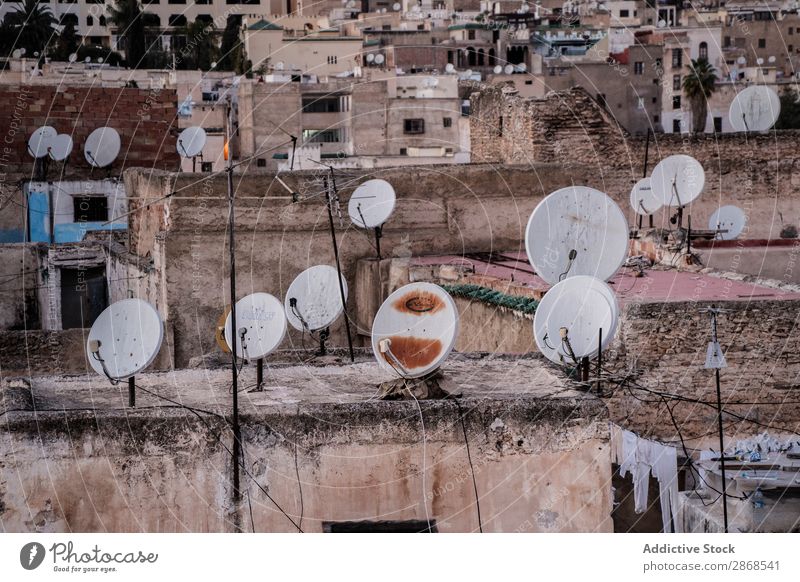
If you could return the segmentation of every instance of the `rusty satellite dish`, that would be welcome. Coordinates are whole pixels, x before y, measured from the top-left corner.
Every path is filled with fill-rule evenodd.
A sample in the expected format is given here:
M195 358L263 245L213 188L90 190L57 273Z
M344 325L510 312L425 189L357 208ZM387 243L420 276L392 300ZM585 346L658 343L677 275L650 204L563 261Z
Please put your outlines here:
M705 176L703 167L697 160L690 156L682 154L670 156L662 160L654 169L651 176L651 185L653 193L661 202L664 206L683 207L689 204L699 196L704 188Z
M353 193L348 204L348 212L351 222L360 228L377 228L384 224L394 211L396 200L395 190L388 181L377 179L371 179L359 185Z
M254 293L239 300L236 304L236 324L237 328L236 349L236 357L249 361L261 359L276 349L284 339L287 329L287 323L282 303L275 297L266 293ZM228 346L232 345L231 313L226 316L225 329L225 340Z
M539 305L534 316L534 338L538 348L547 358L556 363L577 363L582 358L592 358L609 346L617 331L619 319L619 307L615 294L607 284L597 278L585 276L576 276L565 280L552 287L545 295Z
M552 286L565 278L581 275L590 275L606 280L612 277L622 265L628 253L628 224L620 208L604 193L592 188L583 186L572 186L555 191L540 202L531 215L526 230L525 243L529 261L538 275Z
M379 308L373 323L371 343L376 360L384 370L408 379L422 377L438 369L451 352L458 336L459 326L458 310L451 296L439 286L431 283L413 283L404 286L392 293Z
M636 183L632 189L630 195L630 202L632 207L637 214L646 216L653 214L662 207L662 202L653 192L650 178L643 178Z
M344 310L339 289L339 278L337 269L328 265L317 265L309 268L299 274L289 286L284 303L285 313L289 323L298 331L306 330L311 332L327 328L340 317ZM346 281L342 277L345 299L348 293Z
M112 304L101 313L93 324L88 336L86 350L90 366L99 374L105 376L113 381L130 378L151 364L160 350L164 334L163 323L156 309L147 302L139 299L125 299Z

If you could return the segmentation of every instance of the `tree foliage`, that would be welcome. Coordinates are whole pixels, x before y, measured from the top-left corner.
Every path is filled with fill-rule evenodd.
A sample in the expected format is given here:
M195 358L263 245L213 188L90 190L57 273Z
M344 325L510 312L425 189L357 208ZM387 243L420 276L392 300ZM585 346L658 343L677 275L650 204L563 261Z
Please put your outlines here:
M691 107L694 133L701 133L705 130L709 99L716 89L718 79L714 67L705 59L691 60L689 74L683 78L683 91L690 103Z
M48 48L48 44L54 39L56 31L55 27L57 22L49 6L41 4L35 0L24 0L5 16L3 23L4 32L10 33L11 39L4 39L4 44L8 46L9 51L19 48L24 48L27 57L33 57L37 51L43 56Z
M141 7L138 0L118 0L114 4L108 6L109 20L118 29L118 36L124 40L126 59L128 66L133 69L138 68L146 68L147 64L145 58L147 53L145 36L146 24Z

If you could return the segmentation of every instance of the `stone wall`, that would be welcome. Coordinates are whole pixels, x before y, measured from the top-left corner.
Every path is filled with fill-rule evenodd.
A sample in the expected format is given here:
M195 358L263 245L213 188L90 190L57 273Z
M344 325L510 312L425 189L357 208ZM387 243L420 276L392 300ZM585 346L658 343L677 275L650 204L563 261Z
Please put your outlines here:
M35 329L40 327L40 320L37 299L38 273L40 265L38 245L12 244L0 244L0 330L10 330Z

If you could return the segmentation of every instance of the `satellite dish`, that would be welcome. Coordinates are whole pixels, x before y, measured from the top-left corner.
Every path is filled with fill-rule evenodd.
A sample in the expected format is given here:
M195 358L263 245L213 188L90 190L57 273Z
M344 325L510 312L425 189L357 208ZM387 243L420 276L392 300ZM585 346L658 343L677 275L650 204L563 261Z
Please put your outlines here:
M402 7L401 4L396 2L396 3L393 4L393 10L396 11L400 11Z
M200 155L206 143L206 131L200 127L194 126L183 130L178 137L176 146L178 154L182 157L187 158L193 158Z
M650 178L643 178L636 183L632 189L630 195L630 199L631 205L635 212L640 215L651 215L661 208L662 204L660 198L657 198L653 192Z
M518 70L523 73L527 71L527 65L524 63L522 63L518 65Z
M503 69L505 74L512 74L514 71L514 66L510 64L508 64Z
M102 127L94 130L88 137L84 146L85 159L94 167L105 167L110 165L115 160L119 153L121 145L121 140L117 131L110 127Z
M348 206L348 212L352 223L361 228L377 228L387 221L393 212L396 204L396 195L394 189L389 182L379 179L371 179L358 186L350 198Z
M77 60L77 54L75 53L73 53L69 55L68 60L71 63L75 63Z
M665 20L661 19L657 22L657 26L658 28L662 28L666 27L667 24Z
M22 49L15 49L12 53L12 57L15 58L20 58L23 54Z
M714 230L724 230L727 232L721 232L717 234L716 238L722 240L732 240L737 238L743 231L747 221L747 217L742 209L733 205L727 205L717 209L712 215L709 220L709 229Z
M52 144L53 139L57 136L57 131L52 127L46 125L35 130L31 135L28 141L28 151L31 156L35 158L41 158L48 155L48 151Z
M368 53L366 56L366 61L369 63L373 62L375 59L375 55L372 53Z
M87 56L86 58L85 56L84 62L87 64L91 63L91 57Z
M687 205L697 198L703 190L705 179L704 169L700 163L691 156L680 154L667 157L658 164L654 169L651 176L651 185L654 195L661 201L664 206L682 207Z
M503 70L503 67L500 65L496 65L493 69L494 74L501 74Z
M774 56L769 56L768 58L768 62L771 63L775 63L776 61L776 57Z
M613 292L608 285L596 278L587 276L576 276L562 281L551 288L540 301L534 316L534 340L544 356L556 363L571 363L584 357L591 358L610 345L616 333L619 321L619 305ZM603 336L599 342L601 329Z
M151 364L159 352L163 338L164 332L162 320L155 308L145 301L138 299L125 299L112 304L101 313L92 325L87 342L87 356L91 366L97 373L115 380L130 378Z
M458 311L454 301L444 289L432 283L410 283L393 292L380 307L375 317L372 329L372 349L380 368L407 378L418 378L436 370L452 351L458 336L459 324Z
M455 67L452 63L448 63L445 67L445 71L448 73L452 73L455 71Z
M217 64L217 62L213 62L211 63L211 67L212 69L216 68Z
M340 293L338 271L333 267L326 265L317 265L305 270L296 277L287 290L284 306L286 317L291 326L300 331L304 330L313 331L325 329L338 319L344 310ZM345 297L348 293L346 282L342 277Z
M279 71L283 71L285 67L285 65L283 61L278 61L275 65L275 69Z
M764 59L759 57L756 61L758 65L763 65L764 61Z
M385 59L383 54L376 54L375 57L374 62L379 65L383 63Z
M746 59L744 56L740 56L739 58L738 56L737 63L741 65L747 64L746 63Z
M628 253L628 224L621 210L606 194L595 189L583 186L572 186L555 191L538 204L531 215L527 225L525 241L528 258L536 273L549 284L554 285L562 279L579 275L590 275L606 281L611 278L622 265Z
M735 131L765 131L771 128L777 120L781 109L780 99L772 88L761 85L755 85L746 88L736 95L729 108L729 120Z
M287 323L282 303L274 296L264 293L254 293L239 300L236 304L236 323L237 327L236 350L236 356L242 359L249 360L261 359L276 349L283 340L287 330ZM232 345L231 324L231 316L229 312L225 324L225 340L228 346Z
M69 134L58 134L52 141L48 151L51 158L55 161L63 161L67 159L71 153L73 148L73 141Z

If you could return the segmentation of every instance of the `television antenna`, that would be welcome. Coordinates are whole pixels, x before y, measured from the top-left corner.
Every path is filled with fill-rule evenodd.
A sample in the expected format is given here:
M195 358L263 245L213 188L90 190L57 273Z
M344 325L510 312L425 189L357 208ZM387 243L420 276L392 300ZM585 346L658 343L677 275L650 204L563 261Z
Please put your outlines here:
M357 227L374 230L376 245L377 260L381 260L380 242L383 225L393 213L396 203L396 192L389 182L381 179L371 179L358 186L351 196L348 205L348 212L351 222Z
M742 209L733 205L727 205L717 209L712 215L709 220L709 229L717 231L716 238L719 240L733 240L739 237L746 225L747 217Z
M177 152L183 158L192 158L192 171L196 172L196 160L198 156L203 160L202 151L205 146L207 137L204 129L198 126L194 126L185 129L179 134L176 145Z
M284 308L287 320L296 330L303 332L307 331L313 336L315 332L319 332L318 340L320 344L319 355L324 356L327 352L325 343L330 336L330 326L344 313L344 308L338 288L338 272L334 267L326 265L317 265L309 268L298 275L289 286L284 303ZM347 283L343 280L345 299L348 294Z
M529 261L538 275L548 283L554 285L565 278L580 275L591 275L606 281L612 277L622 265L628 253L628 224L621 210L607 195L600 191L586 186L572 186L557 190L540 202L531 215L526 228L525 244Z
M89 362L94 371L107 377L114 385L127 378L128 384L129 407L135 407L135 375L150 365L156 357L162 344L164 332L162 320L156 309L148 303L139 299L125 299L112 304L99 315L92 326L87 340L86 351Z
M101 168L106 167L113 163L119 153L121 145L121 141L119 133L113 128L109 127L102 127L94 130L89 136L84 146L84 152L87 162L94 167Z
M682 154L670 156L660 161L655 167L651 176L651 185L654 195L659 198L664 206L677 207L677 215L670 220L680 228L682 224L683 208L701 195L705 181L705 175L703 167L697 160L690 156Z
M571 362L581 369L583 381L588 381L589 360L596 357L600 360L603 352L612 342L619 324L619 307L615 294L607 284L594 277L582 275L568 278L555 285L544 295L534 315L533 329L536 345L544 356L554 363L562 364ZM598 362L598 372L602 366Z
M777 94L772 88L761 85L754 85L744 89L736 95L729 108L729 120L735 131L766 131L773 127L780 114L781 107L780 100Z
M459 319L457 307L451 296L439 286L431 283L420 282L406 285L396 290L383 302L374 319L371 338L372 350L380 367L405 379L421 378L436 371L451 352L458 337Z
M287 329L287 323L281 302L273 296L266 293L254 293L239 300L235 307L237 315L236 342L232 341L234 337L232 319L233 309L226 318L224 335L226 343L237 358L246 361L257 361L257 384L256 391L260 391L263 381L263 362L265 357L276 349L284 339ZM231 347L236 344L235 350Z

